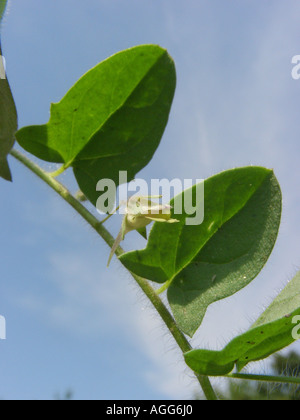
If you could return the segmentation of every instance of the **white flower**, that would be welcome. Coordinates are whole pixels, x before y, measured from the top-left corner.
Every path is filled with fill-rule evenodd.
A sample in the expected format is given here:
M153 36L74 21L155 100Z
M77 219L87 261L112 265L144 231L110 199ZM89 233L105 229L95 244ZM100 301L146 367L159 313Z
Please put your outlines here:
M152 221L170 223L174 223L179 222L179 220L171 218L171 206L159 204L151 201L149 196L133 196L127 201L127 205L125 211L125 215L122 222L122 226L113 246L110 255L107 266L109 266L111 260L117 248L127 233L133 230L138 230L146 238L146 226L150 224ZM153 198L161 198L160 197L151 197Z

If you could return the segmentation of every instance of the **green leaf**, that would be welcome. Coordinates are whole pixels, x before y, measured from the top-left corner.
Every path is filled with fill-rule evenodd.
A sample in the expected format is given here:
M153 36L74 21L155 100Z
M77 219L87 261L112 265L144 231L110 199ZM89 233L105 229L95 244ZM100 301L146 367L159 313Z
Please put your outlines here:
M17 132L17 139L21 146L34 155L46 161L61 163L74 168L74 172L80 188L94 205L100 194L95 190L99 180L109 178L119 185L119 171L128 171L128 182L150 161L162 137L167 121L175 90L176 78L174 64L166 50L154 45L145 45L132 48L114 55L101 63L87 73L76 83L59 103L51 105L51 116L47 125L26 127Z
M291 344L299 337L300 307L300 271L296 275L254 324L249 331L235 338L221 351L199 350L193 350L185 354L185 360L189 367L199 374L213 376L224 375L230 373L236 365L239 371L250 362L261 360Z
M8 181L12 181L12 177L7 160L7 157L15 142L15 133L17 130L17 114L15 105L8 81L5 74L3 56L2 58L1 39L0 42L0 177ZM7 1L0 0L0 22L3 17Z
M2 19L3 18L7 3L7 0L0 0L0 23Z
M17 114L15 105L8 81L7 79L0 79L0 176L6 180L11 181L12 179L11 173L7 161L7 157L13 146L15 141L15 133L17 130ZM1 55L1 45L0 47L0 57Z
M150 233L146 249L123 254L120 259L127 268L136 274L159 283L165 283L164 287L168 288L168 299L176 320L183 332L192 336L201 324L207 308L210 304L233 294L251 282L263 268L274 246L278 232L281 214L281 194L279 185L272 171L264 168L256 167L247 167L226 171L206 180L204 184L205 192L204 196L205 216L202 224L193 226L185 225L187 213L171 215L181 222L173 225L155 224ZM170 204L176 209L177 202L182 200L182 196L178 195ZM183 194L183 201L189 191L187 189ZM193 186L193 196L197 187Z

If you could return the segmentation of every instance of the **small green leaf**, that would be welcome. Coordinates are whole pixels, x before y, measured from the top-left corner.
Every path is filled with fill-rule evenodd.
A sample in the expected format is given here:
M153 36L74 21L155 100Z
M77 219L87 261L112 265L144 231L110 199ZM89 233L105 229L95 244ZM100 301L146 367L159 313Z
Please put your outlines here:
M128 182L150 161L162 137L167 121L175 90L176 79L174 63L165 49L154 45L145 45L132 48L114 55L93 68L76 83L59 103L51 105L51 117L47 125L26 127L18 131L17 140L23 148L41 159L73 166L75 175L81 190L92 203L96 204L99 194L95 189L99 180L109 178L119 185L119 171L128 171Z
M264 168L256 167L247 167L226 171L206 180L204 184L205 192L204 196L205 216L202 224L191 226L185 224L187 214L173 215L181 222L171 226L155 224L150 233L146 249L123 254L120 258L123 264L131 271L138 275L168 286L168 299L177 322L185 333L192 336L201 323L207 308L210 304L233 294L251 282L263 268L271 252L277 237L281 213L281 192L277 181L272 171ZM175 208L178 200L183 201L180 194L170 204Z
M300 272L295 276L255 323L249 331L235 338L221 351L199 350L193 350L185 354L185 360L189 367L199 374L203 375L216 376L228 374L232 371L235 364L239 371L250 362L261 360L291 344L298 338L300 317ZM292 332L295 328L295 334Z
M12 181L12 177L7 160L7 157L13 146L15 141L15 133L17 130L17 114L15 105L8 81L5 74L3 56L2 58L1 39L0 41L0 177L8 181ZM6 6L7 0L0 0L0 22L2 19Z

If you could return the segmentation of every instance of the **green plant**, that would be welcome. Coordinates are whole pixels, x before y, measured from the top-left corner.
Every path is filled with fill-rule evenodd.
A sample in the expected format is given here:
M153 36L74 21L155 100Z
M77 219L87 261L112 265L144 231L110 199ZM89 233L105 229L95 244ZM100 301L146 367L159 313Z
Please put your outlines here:
M248 332L235 338L221 351L193 350L186 336L192 337L201 324L208 306L212 303L232 295L250 283L259 273L267 261L276 241L281 218L281 191L273 171L262 167L245 167L225 171L204 181L205 218L201 224L188 224L187 220L196 214L175 211L188 196L196 200L198 184L171 199L168 217L177 223L154 223L145 249L125 253L104 226L107 217L99 221L80 200L72 195L56 178L66 170L72 168L82 195L96 207L100 196L97 186L99 180L110 179L117 187L120 183L119 171L126 171L128 182L149 163L160 142L168 120L176 85L175 65L167 51L157 45L142 45L120 52L94 67L75 84L59 103L51 105L50 121L45 125L24 127L17 131L17 119L16 110L7 79L0 79L0 176L7 180L12 180L6 159L9 153L39 177L67 202L88 222L116 254L150 300L165 323L184 355L187 364L193 369L207 399L217 399L208 376L226 376L244 379L257 379L257 375L232 374L235 365L239 371L252 361L263 359L295 341L294 321L300 314L299 273L286 287ZM13 147L15 139L26 151L44 161L61 164L61 169L49 174ZM155 216L146 221L142 218L144 222L130 225L145 236L144 228ZM258 377L262 380L299 382L298 378ZM166 291L172 314L159 296ZM1 2L0 13L4 11L5 2ZM153 287L150 282L160 284L158 288ZM134 216L145 215L137 211Z

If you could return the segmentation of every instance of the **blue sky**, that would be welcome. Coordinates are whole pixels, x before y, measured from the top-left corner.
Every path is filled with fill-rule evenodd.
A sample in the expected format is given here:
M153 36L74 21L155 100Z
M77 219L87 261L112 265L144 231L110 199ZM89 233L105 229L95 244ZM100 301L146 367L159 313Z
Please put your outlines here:
M116 52L139 44L152 43L166 47L174 59L177 70L177 88L168 126L153 160L138 176L144 178L204 178L226 169L252 164L273 168L283 190L283 215L279 238L268 264L252 284L234 296L211 306L200 329L192 340L194 347L221 348L236 334L245 331L299 268L300 153L299 132L300 81L291 78L292 56L300 54L299 1L179 0L51 0L11 0L2 29L2 41L8 74L19 113L19 126L48 122L50 102L57 102L80 76L99 62ZM10 158L14 179L13 185L0 181L0 215L2 223L0 236L1 276L0 314L5 316L7 323L7 340L0 342L0 397L6 399L50 399L70 388L77 399L130 399L191 398L197 388L191 373L183 366L181 354L150 306L124 269L114 258L109 270L105 269L109 250L84 222L44 185L24 168ZM144 246L143 240L132 233L123 245L127 250ZM120 220L117 216L107 224L114 234L118 233ZM72 190L76 189L71 172L61 178ZM267 362L252 365L253 371L265 371ZM45 169L54 169L46 163Z

